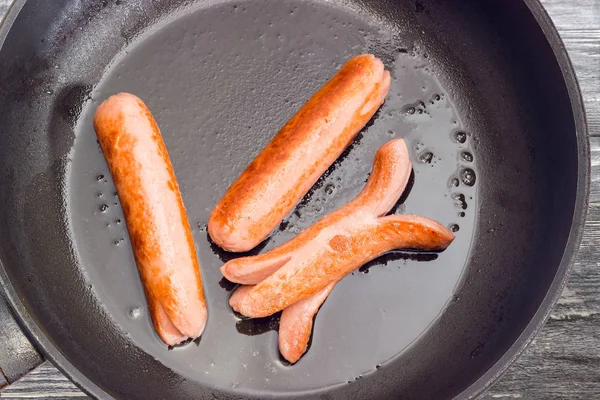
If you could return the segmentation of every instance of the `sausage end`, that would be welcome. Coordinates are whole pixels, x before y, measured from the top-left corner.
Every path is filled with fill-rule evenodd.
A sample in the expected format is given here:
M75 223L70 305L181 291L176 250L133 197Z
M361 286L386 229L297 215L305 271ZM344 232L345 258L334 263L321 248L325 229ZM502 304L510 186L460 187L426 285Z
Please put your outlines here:
M250 250L257 246L261 241L251 240L246 238L243 230L239 228L235 229L225 222L219 211L219 204L217 206L210 215L207 227L208 232L210 237L213 242L223 249L230 252L245 252Z

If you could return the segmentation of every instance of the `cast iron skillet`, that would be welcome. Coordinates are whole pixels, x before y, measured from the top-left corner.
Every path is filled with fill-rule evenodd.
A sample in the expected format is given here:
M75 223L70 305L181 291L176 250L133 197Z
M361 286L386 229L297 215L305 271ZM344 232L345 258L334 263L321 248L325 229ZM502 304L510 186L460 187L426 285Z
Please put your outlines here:
M589 152L581 98L570 62L554 27L537 1L355 0L209 1L151 0L17 0L0 32L0 204L0 274L5 295L32 341L72 379L92 396L126 398L232 398L414 399L471 398L482 392L520 353L545 320L563 286L582 232L587 198ZM240 322L227 306L230 288L217 269L230 255L212 247L204 229L209 211L231 182L301 104L352 55L370 51L383 59L395 78L386 103L368 127L257 252L273 248L354 196L366 181L376 149L395 136L406 138L414 165L414 184L395 211L425 215L458 229L455 244L441 254L392 253L343 280L317 315L311 348L299 363L291 368L278 360L275 319ZM209 323L200 343L168 350L153 333L113 184L93 132L91 118L100 101L121 90L143 97L157 118L173 162L194 231L209 304Z

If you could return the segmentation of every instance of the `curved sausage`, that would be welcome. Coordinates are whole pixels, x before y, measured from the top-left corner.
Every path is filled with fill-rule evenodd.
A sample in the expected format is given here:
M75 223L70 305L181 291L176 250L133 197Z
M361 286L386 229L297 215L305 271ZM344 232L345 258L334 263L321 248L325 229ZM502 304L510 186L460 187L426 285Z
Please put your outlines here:
M408 215L393 215L377 219L367 219L368 216L358 214L335 226L338 233L333 232L322 239L323 246L316 243L308 245L301 254L297 254L286 264L272 275L255 286L240 302L239 311L242 315L254 318L269 316L315 293L333 281L339 280L349 273L370 261L389 251L402 248L409 249L444 250L454 238L451 232L436 222L423 217Z
M110 97L98 107L94 120L94 127L102 150L113 178L123 210L136 262L144 288L155 330L166 344L175 345L188 338L196 338L202 334L207 318L207 312L199 266L189 223L174 172L158 126L146 105L136 96L124 92Z
M260 281L240 299L238 305L239 312L248 317L264 317L284 309L314 294L332 282L336 282L355 269L386 252L400 248L431 250L443 250L453 241L454 235L439 223L423 217L408 215L393 215L381 217L399 198L406 184L410 171L410 163L406 146L403 140L397 139L383 146L376 154L373 172L366 186L356 199L323 219L284 245L284 252L277 248L262 255L262 263L273 253L273 258L290 257L286 263L266 278ZM233 282L242 274L243 265L251 264L251 256L236 262L232 261L222 267L223 274ZM245 275L248 281L253 281L257 276ZM230 274L231 269L236 273Z
M239 252L252 249L267 237L308 191L323 173L338 157L371 118L384 101L390 87L390 74L385 70L382 62L374 56L366 54L357 56L348 61L331 80L326 83L285 125L232 185L212 211L208 223L208 231L213 241L225 250Z
M221 267L222 274L230 281L247 285L255 285L271 275L298 253L300 253L310 245L319 245L317 238L329 236L336 230L334 226L345 220L350 216L359 213L365 214L373 218L385 215L394 205L402 194L409 180L412 167L405 142L401 139L396 139L385 144L376 153L371 174L365 187L355 199L337 210L327 215L286 243L268 252L255 256L237 258L228 262Z

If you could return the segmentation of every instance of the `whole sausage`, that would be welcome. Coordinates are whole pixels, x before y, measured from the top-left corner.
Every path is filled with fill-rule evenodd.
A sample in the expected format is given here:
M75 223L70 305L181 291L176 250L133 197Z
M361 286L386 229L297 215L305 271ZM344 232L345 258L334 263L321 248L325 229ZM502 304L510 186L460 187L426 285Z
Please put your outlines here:
M350 59L287 123L258 155L228 190L212 211L208 223L208 231L213 241L225 250L237 252L247 251L255 247L271 233L325 171L338 157L371 118L384 101L390 86L390 75L381 61L372 55L364 54Z
M238 302L239 312L248 317L264 317L284 309L314 294L331 283L336 282L355 269L388 251L400 248L439 250L445 249L454 239L454 235L439 223L423 217L408 215L393 215L382 217L393 205L403 191L411 169L406 146L403 140L397 139L383 146L376 154L373 171L366 186L356 199L323 219L283 246L262 255L260 262L266 265L270 254L275 260L288 259L283 265L265 279L253 282L261 271L254 270L243 283L256 283ZM228 279L236 281L254 256L226 263L221 270ZM238 274L229 274L231 269Z
M207 310L204 297L201 275L191 231L177 181L158 126L146 105L137 97L131 94L121 93L109 98L98 107L94 120L94 126L100 145L113 178L122 207L137 267L142 281L155 330L166 344L175 345L186 339L199 337L203 332L207 318Z
M365 187L355 199L337 210L327 215L291 240L272 250L256 256L244 257L231 260L221 267L222 274L230 281L247 285L255 285L271 275L310 245L319 245L317 238L331 235L333 227L350 216L359 213L367 214L371 219L384 215L392 208L404 191L409 180L412 168L405 142L400 138L387 143L378 150L374 159L372 172Z
M318 239L324 245L312 244L308 246L272 275L253 287L240 302L239 312L248 317L256 318L269 316L317 292L333 281L337 281L361 266L385 253L395 249L425 249L435 251L445 249L454 238L451 232L436 222L423 217L408 215L395 215L374 219L365 214L357 214L336 225L334 229Z

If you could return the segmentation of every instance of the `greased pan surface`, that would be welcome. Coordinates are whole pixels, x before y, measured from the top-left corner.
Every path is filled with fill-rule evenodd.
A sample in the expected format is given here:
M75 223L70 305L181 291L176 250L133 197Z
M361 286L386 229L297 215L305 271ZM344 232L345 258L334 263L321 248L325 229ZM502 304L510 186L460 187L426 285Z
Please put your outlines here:
M0 210L0 258L8 294L42 349L89 392L99 397L136 398L427 398L469 397L483 389L506 366L547 314L564 280L582 224L587 182L587 147L581 105L568 62L560 52L558 60L536 19L547 21L535 2L357 1L118 1L26 2L8 32L0 56L7 73L0 80L0 198L6 206ZM355 196L365 183L376 149L394 137L406 139L414 166L414 183L395 212L425 215L457 230L455 243L443 254L396 254L386 256L339 283L316 317L310 350L293 368L281 363L277 351L276 319L251 322L237 320L226 304L231 293L217 269L232 256L210 245L205 226L211 209L232 182L275 133L348 58L367 51L381 58L394 76L389 96L377 116L258 251L276 246ZM142 97L158 121L178 179L200 259L209 312L208 326L199 344L168 350L152 330L116 192L91 126L94 110L106 97L125 90ZM544 24L546 35L555 32Z

